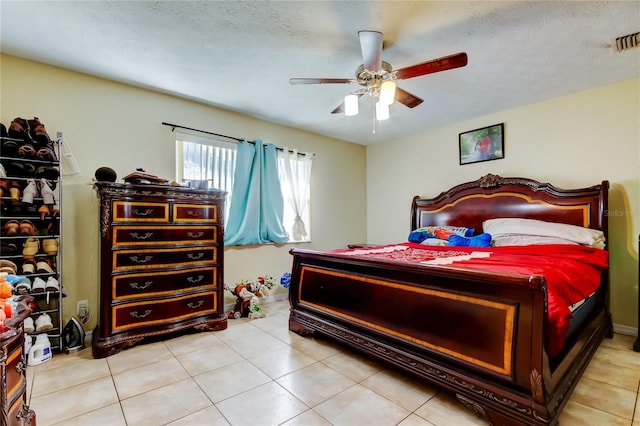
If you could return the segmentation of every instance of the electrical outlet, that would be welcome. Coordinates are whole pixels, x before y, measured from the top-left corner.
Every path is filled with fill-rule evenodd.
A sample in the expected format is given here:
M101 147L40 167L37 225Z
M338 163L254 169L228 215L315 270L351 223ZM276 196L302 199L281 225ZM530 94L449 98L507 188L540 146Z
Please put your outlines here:
M85 318L88 314L88 300L79 300L77 303L77 313L80 318Z

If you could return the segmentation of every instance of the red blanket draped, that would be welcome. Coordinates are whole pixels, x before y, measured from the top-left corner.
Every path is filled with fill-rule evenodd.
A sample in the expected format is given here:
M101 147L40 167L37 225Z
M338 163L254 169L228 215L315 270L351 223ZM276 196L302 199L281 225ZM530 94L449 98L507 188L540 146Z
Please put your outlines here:
M608 268L608 252L600 249L577 245L543 245L491 247L487 248L469 247L441 247L425 246L413 243L404 243L371 248L333 251L340 254L388 259L405 262L431 264L450 264L458 268L506 273L525 276L536 275L544 275L547 285L548 317L550 326L547 351L552 357L562 349L569 327L569 321L573 317L569 307L593 294L600 285L601 273Z

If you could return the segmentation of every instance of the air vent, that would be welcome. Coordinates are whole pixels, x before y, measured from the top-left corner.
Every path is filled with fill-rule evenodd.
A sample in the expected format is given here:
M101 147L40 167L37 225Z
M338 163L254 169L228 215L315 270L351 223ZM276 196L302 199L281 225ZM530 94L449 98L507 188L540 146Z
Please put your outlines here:
M616 38L616 47L618 52L619 52L640 46L640 32L639 32Z

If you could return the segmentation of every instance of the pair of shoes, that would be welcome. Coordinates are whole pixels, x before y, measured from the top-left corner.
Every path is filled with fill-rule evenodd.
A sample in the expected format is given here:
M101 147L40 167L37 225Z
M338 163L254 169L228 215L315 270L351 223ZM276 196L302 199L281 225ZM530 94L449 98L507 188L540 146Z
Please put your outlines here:
M23 257L26 259L34 259L35 255L39 252L40 247L40 243L39 239L35 238L30 238L26 240L23 246Z
M16 245L13 243L3 241L1 242L0 243L0 253L1 253L8 256L16 254L18 250Z
M24 325L24 329L25 333L32 333L35 331L34 322L32 318L31 317L27 317L24 321L23 323Z
M17 272L17 265L13 262L7 259L0 259L0 272L6 272L6 273L15 275Z
M49 330L53 328L53 325L51 319L49 315L45 313L43 313L36 319L35 324L36 328L34 329L38 332Z
M46 239L42 241L42 251L46 254L50 256L54 256L58 254L59 248L59 244L57 239L53 238L54 239Z
M36 168L33 175L37 178L44 178L50 180L57 180L60 176L59 169L51 166L41 166Z

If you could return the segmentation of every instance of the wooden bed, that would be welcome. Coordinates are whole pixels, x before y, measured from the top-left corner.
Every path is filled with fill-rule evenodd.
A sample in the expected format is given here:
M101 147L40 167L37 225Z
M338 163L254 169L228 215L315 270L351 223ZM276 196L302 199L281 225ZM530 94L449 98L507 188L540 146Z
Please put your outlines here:
M522 276L502 273L472 271L444 265L415 265L384 259L369 259L295 248L289 252L294 256L289 296L291 305L289 329L302 335L315 334L334 339L453 392L461 403L493 425L556 425L560 413L583 372L603 338L612 336L612 323L608 308L608 270L601 273L600 286L592 300L591 308L567 339L561 352L553 357L547 355L545 336L548 331L546 281L541 275ZM483 220L494 218L527 218L575 225L601 230L607 238L608 181L586 188L566 190L525 178L505 178L489 174L477 180L458 185L432 199L414 197L411 209L411 230L430 225L469 226L481 231Z

